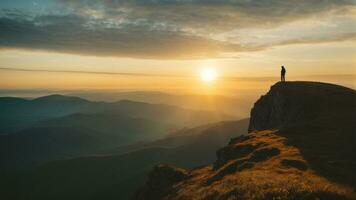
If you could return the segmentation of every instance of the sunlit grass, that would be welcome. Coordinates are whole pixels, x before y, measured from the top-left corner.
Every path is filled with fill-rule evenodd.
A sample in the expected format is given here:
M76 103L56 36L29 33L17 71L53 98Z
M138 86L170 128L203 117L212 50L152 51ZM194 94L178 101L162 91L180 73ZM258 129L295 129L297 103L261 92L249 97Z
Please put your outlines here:
M188 199L211 200L215 199L234 200L283 200L296 199L300 200L333 199L351 199L355 198L353 191L348 187L337 184L317 175L313 170L308 167L308 163L301 155L297 148L285 144L285 138L276 134L272 131L264 131L250 134L248 140L230 146L235 149L234 145L252 145L256 148L253 152L244 157L240 157L236 160L227 161L224 165L214 170L212 166L206 167L192 171L191 177L188 181L178 184L174 187L177 192L167 199ZM251 161L255 152L267 148L279 149L279 154L273 156L263 161L253 162L252 167L241 170L231 170L226 173L226 169L241 160ZM305 168L295 165L288 166L284 164L286 160L291 160L297 163L305 164Z

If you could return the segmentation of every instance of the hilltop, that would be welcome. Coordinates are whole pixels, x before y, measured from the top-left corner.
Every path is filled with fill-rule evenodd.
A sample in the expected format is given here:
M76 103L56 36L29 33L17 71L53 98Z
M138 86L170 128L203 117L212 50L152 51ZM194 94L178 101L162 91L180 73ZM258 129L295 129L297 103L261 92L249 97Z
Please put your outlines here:
M217 159L213 164L190 170L168 165L157 165L149 174L145 185L133 197L137 200L151 200L168 199L172 200L199 199L253 199L331 199L355 199L355 188L356 154L354 149L356 142L355 130L356 92L351 89L326 83L304 82L285 82L273 85L268 93L264 95L255 103L251 113L249 128L249 134L232 139L228 145L217 151Z

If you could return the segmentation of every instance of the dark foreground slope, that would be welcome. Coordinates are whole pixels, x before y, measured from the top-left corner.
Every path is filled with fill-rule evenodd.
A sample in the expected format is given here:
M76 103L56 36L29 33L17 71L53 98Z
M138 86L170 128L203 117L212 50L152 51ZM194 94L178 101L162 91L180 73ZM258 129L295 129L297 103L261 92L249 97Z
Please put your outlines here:
M184 200L193 199L240 199L244 200L257 199L331 199L355 199L355 173L356 169L355 160L355 100L356 94L354 90L330 84L307 82L287 82L274 85L268 93L260 98L255 104L251 114L249 129L251 133L231 140L229 145L217 151L217 159L214 164L188 171L184 169L165 165L158 165L150 172L148 181L136 194L135 199L157 200L162 199Z
M166 124L160 122L142 118L132 118L127 116L99 113L95 114L76 114L44 121L30 128L25 129L16 133L5 135L0 135L0 160L1 164L0 169L9 171L29 169L38 165L52 160L65 159L82 156L86 156L99 153L104 149L108 149L132 142L143 140L150 140L163 137L168 134L173 126Z
M130 153L108 156L94 156L65 160L54 161L43 165L35 169L30 173L9 177L9 180L0 179L0 194L9 199L35 199L33 200L49 199L53 200L60 199L74 200L103 199L121 199L119 200L129 199L137 188L144 183L146 175L152 167L160 163L169 163L191 168L207 164L211 162L215 159L214 152L228 142L231 137L235 136L237 131L242 134L247 132L248 124L248 119L237 121L233 121L221 122L200 127L185 130L178 133L171 137L153 142L140 144L143 146L133 145L124 150L122 147L118 152L130 151ZM15 181L12 177L16 177Z

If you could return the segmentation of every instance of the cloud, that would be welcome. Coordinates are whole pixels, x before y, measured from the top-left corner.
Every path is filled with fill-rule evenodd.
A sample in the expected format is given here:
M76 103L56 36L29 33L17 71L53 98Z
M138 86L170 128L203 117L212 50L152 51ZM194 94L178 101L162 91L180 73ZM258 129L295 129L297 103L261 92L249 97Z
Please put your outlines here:
M281 45L300 44L307 44L331 42L339 42L356 39L356 24L355 17L351 16L325 16L322 21L302 21L292 22L272 29L254 28L234 31L225 33L225 38L231 41L237 40L246 46L252 46L256 45L265 47Z
M166 31L148 30L140 28L102 28L88 27L85 20L80 17L74 16L42 16L31 20L23 19L0 18L0 48L36 49L61 52L87 55L106 56L135 57L146 58L175 59L217 56L220 52L239 51L246 51L254 49L235 44L224 42L176 31Z
M350 11L356 4L354 0L106 0L102 1L88 0L58 0L68 5L77 10L85 11L86 10L95 10L100 12L107 17L111 17L125 19L132 21L146 19L164 24L172 24L188 30L192 29L197 30L224 31L236 28L257 27L272 27L277 25L311 17L320 17L323 15L340 12L344 13Z
M343 33L345 34L340 34L329 36L326 38L307 38L303 37L299 38L286 40L278 42L275 43L274 46L286 45L297 44L315 44L329 42L340 42L350 40L356 40L356 33Z
M321 34L310 34L311 29L302 23L297 31L293 31L288 37L281 37L284 26L302 21L310 20L323 23L324 18L333 18L333 16L345 16L355 19L355 2L351 0L212 0L106 0L99 1L89 0L58 0L62 14L28 14L21 12L7 10L0 13L0 49L34 49L84 55L107 56L159 59L189 59L213 57L222 57L240 52L262 50L273 46L306 43L314 43L349 40L354 40L356 31L347 27L350 23L342 25L341 20L333 21L330 27Z

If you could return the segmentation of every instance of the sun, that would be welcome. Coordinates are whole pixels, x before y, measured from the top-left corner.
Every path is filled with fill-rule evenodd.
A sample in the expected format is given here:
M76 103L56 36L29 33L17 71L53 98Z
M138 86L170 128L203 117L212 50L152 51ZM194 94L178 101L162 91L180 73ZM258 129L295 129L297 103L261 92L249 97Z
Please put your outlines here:
M215 81L217 77L217 73L215 69L211 68L207 68L203 69L200 73L200 77L202 81L207 82L211 82Z

